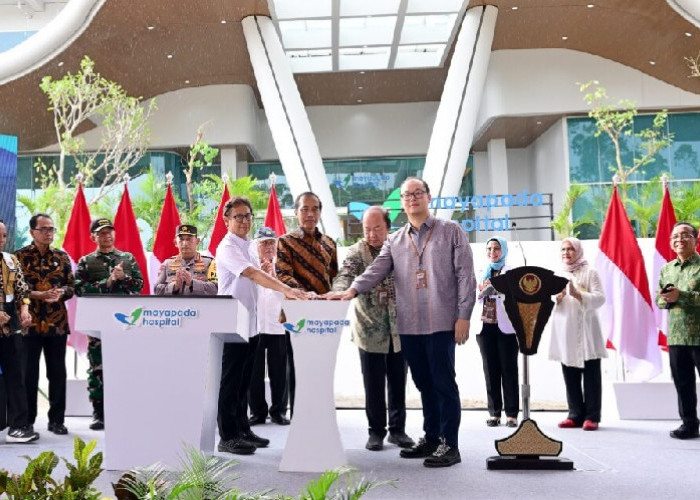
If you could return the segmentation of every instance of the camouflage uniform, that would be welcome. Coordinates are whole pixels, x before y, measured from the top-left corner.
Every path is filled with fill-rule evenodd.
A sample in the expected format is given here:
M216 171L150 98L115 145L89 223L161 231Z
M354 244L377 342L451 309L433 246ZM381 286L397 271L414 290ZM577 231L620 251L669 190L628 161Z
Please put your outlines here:
M132 254L114 249L111 253L103 253L98 250L81 258L78 264L75 275L75 291L78 296L94 294L138 294L143 286L142 274ZM88 372L88 392L96 414L103 415L103 379L101 345L101 339L89 337L88 352L88 358L90 365ZM123 261L124 279L115 281L107 287L107 281L113 268L117 265Z
M185 259L180 255L167 259L161 266L159 274L154 291L156 295L217 295L217 284L216 265L213 258L196 253L195 256L189 259ZM182 268L186 268L192 274L193 278L191 285L182 287L178 289L175 288L176 276L177 271Z

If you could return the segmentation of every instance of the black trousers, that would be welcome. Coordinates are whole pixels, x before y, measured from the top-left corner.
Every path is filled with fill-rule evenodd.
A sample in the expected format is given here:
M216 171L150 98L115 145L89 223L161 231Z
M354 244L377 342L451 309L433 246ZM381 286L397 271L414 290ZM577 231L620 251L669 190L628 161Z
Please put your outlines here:
M684 424L689 427L697 429L699 424L697 412L697 396L695 372L697 370L700 375L700 346L689 346L673 345L669 347L669 357L671 372L677 393L678 401L679 414Z
M481 352L487 395L487 403L489 414L494 417L500 417L505 403L505 413L507 417L516 418L519 410L518 365L517 359L518 355L518 346L515 334L505 334L500 331L497 324L484 323L480 334L476 336L477 343Z
M0 335L0 363L5 381L7 397L7 424L9 428L20 428L29 424L28 418L27 397L22 366L23 350L23 346L22 337L16 333L9 335ZM0 408L0 411L5 411L5 408Z
M602 392L601 359L584 361L584 369L562 365L562 369L566 388L567 400L569 410L568 417L580 425L587 419L597 423L600 422L601 416Z
M249 339L248 343L225 343L223 349L221 381L218 402L218 412L217 419L221 441L226 441L237 438L243 432L250 430L247 413L248 403L248 393L251 377L255 350L258 342L258 335Z
M388 429L390 433L405 432L406 415L405 392L407 373L407 364L401 352L394 352L391 342L389 354L379 353L372 353L359 348L359 353L365 392L365 406L369 427L369 433L383 438L387 433L387 395L388 397Z
M49 384L49 405L48 418L50 423L64 423L66 400L66 381L67 375L65 363L67 335L61 335L46 336L35 335L23 337L26 363L25 370L25 383L27 394L28 420L30 424L34 424L37 416L37 401L38 393L41 355L43 350L46 368L46 373Z
M291 342L290 332L285 330L285 334L287 349L287 374L288 386L289 402L290 416L293 416L295 396L295 388L296 384L295 375L294 359L293 350Z
M423 411L425 437L428 442L435 443L439 438L444 437L447 445L453 448L458 448L458 434L461 417L461 402L456 381L455 362L455 331L445 331L424 335L400 335L403 355L407 362L414 382L421 395Z
M249 394L249 403L251 415L258 418L266 418L268 414L272 416L286 416L289 397L287 381L287 341L285 335L270 334L260 333L258 337L257 347L254 353L254 359ZM265 372L266 360L271 395L269 408L265 398Z

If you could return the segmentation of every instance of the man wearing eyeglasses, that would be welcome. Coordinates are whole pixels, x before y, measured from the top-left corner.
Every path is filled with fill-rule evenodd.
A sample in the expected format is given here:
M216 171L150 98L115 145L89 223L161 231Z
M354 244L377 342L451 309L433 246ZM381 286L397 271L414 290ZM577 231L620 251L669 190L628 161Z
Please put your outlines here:
M679 414L683 423L676 429L670 432L670 437L677 439L691 439L699 437L699 424L697 412L697 397L695 371L700 372L700 256L696 251L698 233L695 227L686 222L679 222L674 225L671 235L671 247L677 255L677 259L669 262L661 268L656 302L659 307L669 309L668 342L670 367L678 397Z
M322 204L319 197L314 192L304 192L297 196L294 207L296 217L299 225L297 229L278 238L276 270L279 280L292 287L320 295L330 292L333 280L338 273L337 248L334 240L319 231L318 226L321 216ZM293 352L289 332L286 332L288 355L290 412L293 416L295 393L295 377Z
M254 358L258 340L257 314L258 294L258 286L282 292L287 299L305 299L307 294L302 291L291 288L260 269L256 244L248 238L252 225L253 213L250 201L244 197L236 197L227 201L224 207L224 220L228 230L218 247L216 253L219 295L230 295L237 299L248 311L250 315L248 342L225 343L223 348L222 367L217 416L220 438L218 451L242 455L252 454L259 448L268 446L269 440L261 437L252 432L247 416L248 396Z
M19 261L30 291L29 296L31 301L29 309L32 318L32 322L23 341L26 357L25 385L27 393L29 424L33 425L37 416L37 403L41 355L43 350L49 393L48 430L59 435L67 434L67 429L64 424L66 397L66 380L67 376L65 362L67 337L70 333L65 302L74 295L74 279L69 258L66 252L53 248L55 229L52 219L46 214L41 213L32 216L29 222L32 243L18 250L15 254Z
M388 237L379 255L365 272L355 279L347 291L328 295L328 298L350 299L361 293L367 293L393 271L396 294L397 328L400 335L402 351L422 400L425 436L414 447L400 451L401 458L423 458L425 467L448 467L461 462L458 446L458 434L461 415L461 402L455 376L455 346L466 342L469 335L470 319L475 300L476 281L473 268L473 257L465 232L454 222L438 219L430 214L429 206L431 198L427 182L417 178L406 178L401 187L401 204L409 220L406 225Z

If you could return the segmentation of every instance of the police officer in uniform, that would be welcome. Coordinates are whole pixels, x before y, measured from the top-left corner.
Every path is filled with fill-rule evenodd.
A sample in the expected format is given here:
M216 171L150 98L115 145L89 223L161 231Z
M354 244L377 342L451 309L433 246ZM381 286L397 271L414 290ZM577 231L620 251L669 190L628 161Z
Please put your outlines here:
M200 242L196 226L183 224L177 227L176 245L180 253L176 256L166 259L161 266L155 289L155 295L217 295L217 284L216 267L214 259L208 256L203 256L196 250Z
M78 296L93 294L139 294L143 286L143 279L141 271L133 255L128 252L121 252L114 247L115 230L111 220L104 218L93 220L90 228L91 237L98 247L96 251L84 256L79 260L75 275L75 291ZM93 421L89 427L93 430L99 430L104 429L103 382L101 343L99 338L89 337L88 352L88 358L90 365L88 372L88 391L93 407Z

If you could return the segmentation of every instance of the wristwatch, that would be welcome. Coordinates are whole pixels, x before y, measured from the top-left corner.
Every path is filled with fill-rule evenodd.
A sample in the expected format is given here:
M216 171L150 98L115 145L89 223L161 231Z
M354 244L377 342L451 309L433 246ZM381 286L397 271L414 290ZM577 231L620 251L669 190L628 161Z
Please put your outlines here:
M21 300L22 304L26 305L30 305L31 303L30 299L28 298L24 298Z

